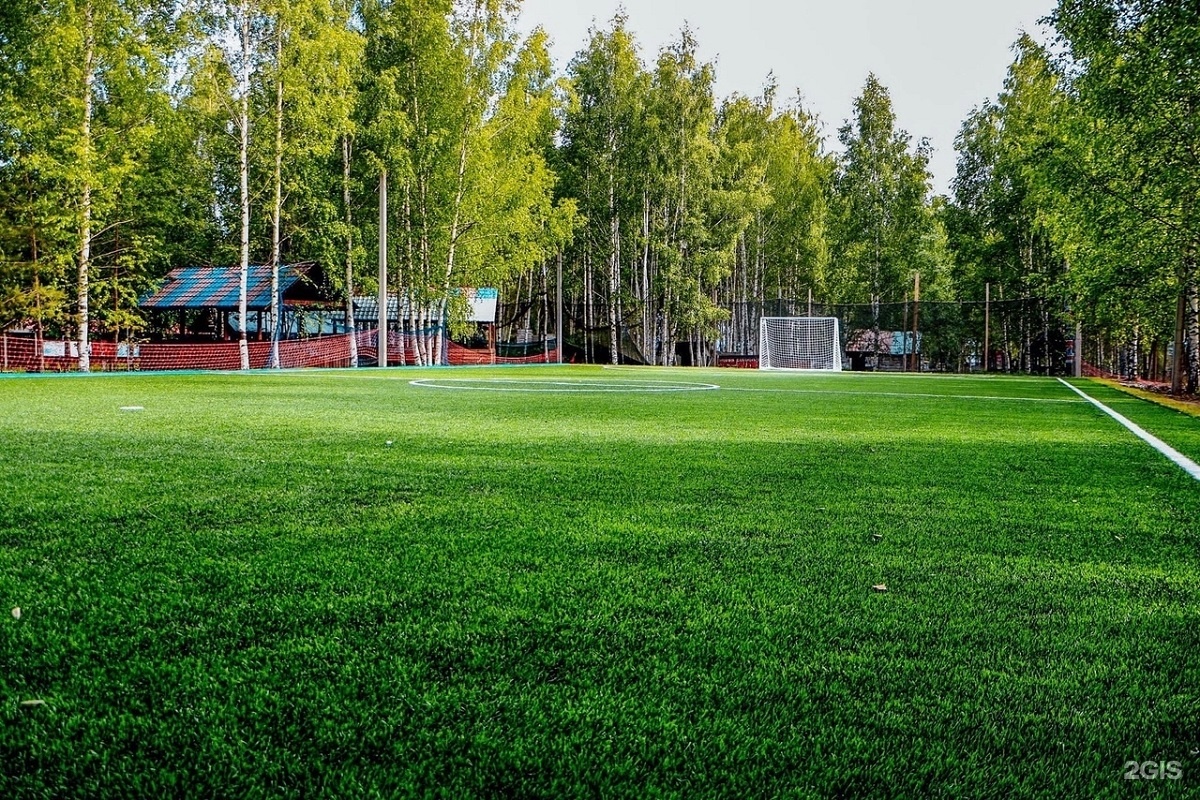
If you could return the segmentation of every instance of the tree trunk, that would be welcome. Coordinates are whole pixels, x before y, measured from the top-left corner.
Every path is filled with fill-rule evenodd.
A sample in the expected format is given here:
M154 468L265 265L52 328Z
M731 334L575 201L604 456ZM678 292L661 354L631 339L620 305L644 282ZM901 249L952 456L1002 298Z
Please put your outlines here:
M541 339L544 352L549 335L549 324L548 320L549 312L549 295L548 264L544 259L541 266L542 287L541 322ZM548 361L548 353L546 357Z
M617 299L619 294L620 248L619 237L620 233L615 192L615 168L611 161L615 159L615 132L610 132L610 159L608 181L608 187L610 222L609 226L610 240L608 294L608 318L610 337L610 363L614 365L619 364L619 335L617 313Z
M94 100L95 62L95 41L93 7L92 2L88 0L84 5L84 71L82 131L83 171L84 178L81 190L81 211L80 252L78 276L78 365L81 372L90 372L90 352L89 285L91 258L92 216L91 184L92 152L92 123Z
M648 191L643 191L643 237L642 272L643 334L642 352L644 356L650 363L654 362L652 287L650 269L650 205Z
M1050 354L1050 313L1044 298L1041 302L1041 309L1043 329L1043 344L1044 374L1049 377L1052 373L1052 360Z
M250 118L249 113L250 74L251 64L250 39L250 12L248 0L241 0L241 59L239 79L240 102L239 109L240 144L239 153L239 179L241 214L240 268L239 283L239 317L241 325L241 335L239 341L240 368L245 371L250 369L247 335L247 299L249 260L250 200L248 187Z
M354 295L353 248L353 222L351 200L351 141L348 134L342 137L343 183L343 199L346 227L345 300L346 327L349 334L349 367L358 368L357 327L353 300Z
M401 366L408 366L407 344L415 334L415 327L413 323L413 298L411 289L412 277L417 273L416 244L414 237L412 219L413 214L411 181L406 180L404 184L403 216L404 222L404 252L396 280L398 288L398 329L401 335L399 360ZM414 362L416 357L414 348Z
M1009 314L1006 309L1002 319L1002 327L1001 325L1003 347L1002 358L1002 369L1005 373L1010 371L1011 339L1009 325ZM999 301L1003 304L1004 298L1003 285L999 285Z
M1185 361L1184 356L1185 345L1186 293L1182 284L1177 298L1176 319L1172 365L1172 374L1171 393L1176 396L1181 395L1185 387L1184 374Z
M1189 394L1196 394L1198 390L1198 380L1200 380L1200 294L1194 272L1190 267L1187 288L1188 303L1187 326L1187 353L1188 357L1187 382L1187 387Z
M462 212L466 189L466 175L471 136L472 110L468 107L461 130L456 177L456 186L452 209L446 265L441 285L442 295L440 302L441 313L437 322L439 327L435 341L434 363L440 363L442 328L446 324L445 309L453 279L458 241L463 232ZM482 0L476 0L473 4L473 15L470 26L471 38L468 59L469 69L476 68L484 44L486 21L481 21L481 14L486 14Z
M281 369L279 349L279 341L281 334L280 316L279 273L281 253L282 177L283 141L283 117L284 85L282 77L282 19L277 22L275 47L276 89L273 187L271 271L271 311L272 329L270 363L270 369Z
M443 360L443 353L448 351L448 297L444 295L438 300L437 307L438 317L434 337L434 351L432 355L431 364L448 364L448 358Z
M673 295L669 269L666 276L666 284L664 288L664 300L662 312L662 328L663 366L671 366L674 362L675 352L675 331L670 319ZM681 266L684 259L681 254Z
M591 298L592 268L592 244L589 236L584 254L583 277L581 290L582 296L584 363L592 363L593 359L591 330L593 326Z

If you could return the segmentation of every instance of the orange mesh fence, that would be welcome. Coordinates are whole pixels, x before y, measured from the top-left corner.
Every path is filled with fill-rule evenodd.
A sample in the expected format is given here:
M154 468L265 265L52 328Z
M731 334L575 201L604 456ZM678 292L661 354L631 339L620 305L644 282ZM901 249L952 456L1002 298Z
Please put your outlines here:
M182 370L235 371L240 369L239 342L161 343L129 344L97 341L91 343L91 368L95 371L159 371ZM40 340L31 337L0 335L0 371L59 372L78 370L78 348L75 342ZM351 366L350 333L305 339L280 341L279 345L280 365L284 368L342 368ZM473 349L443 338L440 362L455 365L524 364L555 363L559 360L557 349L524 357L498 357L493 348ZM427 354L437 340L432 336L419 338L410 334L391 331L388 335L388 366L417 364L418 346ZM372 365L378 361L378 330L356 332L359 362ZM264 369L270 361L271 342L253 341L248 343L250 369Z

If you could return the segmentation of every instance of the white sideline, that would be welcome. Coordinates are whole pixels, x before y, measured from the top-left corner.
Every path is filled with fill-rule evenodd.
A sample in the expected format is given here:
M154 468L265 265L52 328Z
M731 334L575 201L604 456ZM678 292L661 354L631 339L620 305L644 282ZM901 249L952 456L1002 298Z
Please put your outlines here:
M816 394L845 395L854 396L936 399L955 400L989 400L1065 404L1081 404L1083 401L1067 398L1036 398L1016 396L1006 396L942 394L907 392L889 392L819 389L801 389L721 386L721 391L731 391L767 393Z
M1200 480L1200 465L1151 434L1119 413L1093 398L1061 378L1060 382L1111 417L1178 466L1196 480Z

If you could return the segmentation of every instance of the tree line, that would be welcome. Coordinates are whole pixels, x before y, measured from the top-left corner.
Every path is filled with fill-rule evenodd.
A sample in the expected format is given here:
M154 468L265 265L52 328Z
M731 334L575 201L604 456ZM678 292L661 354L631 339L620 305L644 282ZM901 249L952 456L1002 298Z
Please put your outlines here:
M649 362L671 364L686 345L697 364L712 359L722 325L747 306L781 298L868 305L906 300L918 274L922 301L977 301L993 288L1008 298L1035 299L1046 328L1078 323L1138 372L1154 377L1168 368L1194 388L1200 360L1195 236L1197 15L1183 6L1140 0L1062 0L1047 21L1054 38L1044 45L1022 36L1001 92L972 111L956 142L960 160L951 198L932 195L928 143L898 128L888 89L869 74L832 149L815 111L768 76L756 95L715 96L715 65L704 62L689 28L647 59L623 15L594 28L562 75L554 72L544 31L518 36L519 2L491 0L11 0L0 12L0 328L24 325L80 340L83 369L89 337L135 338L146 328L136 301L175 265L319 262L341 296L375 293L379 190L387 181L390 289L406 298L413 335L462 317L457 286L500 286L505 318L516 326L549 332L560 269L567 306L593 360L615 361L631 345ZM419 362L434 362L442 348L417 334Z
M1153 0L1061 0L1045 22L1054 35L1045 45L1023 35L1014 47L1015 56L999 96L977 107L964 123L957 141L958 168L946 219L956 263L956 282L964 292L987 281L1026 294L1057 298L1066 318L1092 332L1092 355L1130 377L1160 378L1170 373L1174 391L1196 392L1200 360L1200 299L1197 281L1195 199L1200 188L1200 132L1195 111L1200 108L1200 13L1193 4L1160 3Z

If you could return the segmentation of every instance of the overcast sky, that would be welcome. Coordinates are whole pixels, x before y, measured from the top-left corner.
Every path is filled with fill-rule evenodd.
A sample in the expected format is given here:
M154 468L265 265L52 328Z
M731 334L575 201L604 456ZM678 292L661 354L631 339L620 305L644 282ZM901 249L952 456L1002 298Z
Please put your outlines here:
M947 193L955 170L954 137L971 108L1000 92L1016 39L1022 30L1045 42L1046 35L1036 22L1052 10L1055 0L657 0L523 0L520 24L525 32L540 24L550 34L555 63L560 72L586 43L588 29L595 24L604 29L617 10L623 6L647 67L687 22L696 34L702 59L716 62L716 91L719 98L735 93L758 96L769 71L775 71L782 99L802 93L806 106L823 120L827 149L838 150L837 130L850 115L853 102L871 71L890 91L898 122L915 140L928 136L935 150L932 165L934 192Z

